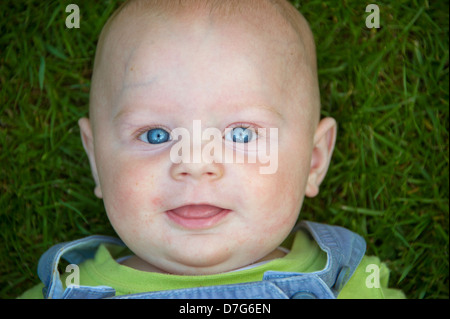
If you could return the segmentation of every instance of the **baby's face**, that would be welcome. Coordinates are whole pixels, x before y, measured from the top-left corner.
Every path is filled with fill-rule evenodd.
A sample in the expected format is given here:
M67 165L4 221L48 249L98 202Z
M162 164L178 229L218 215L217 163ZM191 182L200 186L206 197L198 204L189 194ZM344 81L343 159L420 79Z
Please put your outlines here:
M97 110L93 131L95 162L99 183L97 194L103 198L108 216L116 232L131 250L145 262L169 273L182 274L207 274L228 271L257 261L273 252L291 231L297 219L305 194L310 173L314 134L317 123L310 110L314 101L308 90L308 76L294 80L289 74L292 67L285 57L296 48L269 35L260 34L257 29L242 22L229 25L210 25L207 20L198 22L180 20L146 25L148 32L140 34L123 53L119 85L107 93L108 104ZM171 150L178 141L165 139L175 128L184 128L194 137L194 121L200 121L202 129L215 128L224 134L222 146L246 156L258 147L257 140L277 144L277 170L268 174L261 174L261 168L270 164L255 162L233 163L217 160L211 163L203 159L199 164L185 159L182 163L174 163ZM123 33L131 37L136 32L124 25ZM113 72L105 73L105 79L119 76ZM259 136L257 131L266 127L266 134ZM293 89L294 84L306 88L302 90ZM240 127L248 130L228 131Z

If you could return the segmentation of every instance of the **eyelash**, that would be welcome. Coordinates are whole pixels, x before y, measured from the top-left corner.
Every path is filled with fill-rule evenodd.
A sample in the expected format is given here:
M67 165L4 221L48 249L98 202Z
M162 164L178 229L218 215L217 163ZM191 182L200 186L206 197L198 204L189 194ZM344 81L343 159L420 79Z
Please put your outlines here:
M226 128L226 129L230 129L232 130L236 128L239 128L250 129L256 134L257 138L263 137L260 131L258 126L247 123L234 123ZM171 134L171 130L166 127L159 125L150 125L152 126L147 126L140 129L135 132L135 139L136 139L147 144L148 144L140 139L141 136L151 130L156 129L162 129L166 131L170 134ZM225 132L221 137L225 138Z
M259 128L257 125L246 123L235 123L231 125L226 128L232 130L236 128L241 128L248 129L252 131L256 134L257 138L260 138L261 136ZM224 135L223 137L225 137Z
M141 141L140 138L143 134L149 132L150 130L157 129L161 129L167 131L169 134L170 135L171 130L166 127L159 125L150 125L152 126L147 126L140 129L135 132L134 135L137 140Z

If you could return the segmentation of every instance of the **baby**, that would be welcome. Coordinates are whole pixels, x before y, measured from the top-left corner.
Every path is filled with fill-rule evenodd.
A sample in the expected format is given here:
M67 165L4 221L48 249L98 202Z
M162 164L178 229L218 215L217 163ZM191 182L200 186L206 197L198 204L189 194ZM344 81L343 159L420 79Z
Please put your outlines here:
M305 18L286 0L134 0L123 4L104 26L98 45L92 80L89 118L79 120L83 145L87 153L95 182L95 195L103 199L108 217L121 241L100 235L54 246L41 259L38 271L43 283L27 292L21 297L72 298L129 297L146 298L299 298L402 297L401 292L386 288L388 271L377 258L364 256L365 244L362 238L343 228L304 222L294 230L304 198L316 196L328 169L336 138L336 121L331 118L320 119L320 102L314 40ZM61 256L77 266L79 281L67 288L68 273L61 278L55 269ZM261 160L270 146L271 170L264 171L269 166ZM120 259L119 247L126 247L131 251ZM367 272L367 265L375 265L378 272Z

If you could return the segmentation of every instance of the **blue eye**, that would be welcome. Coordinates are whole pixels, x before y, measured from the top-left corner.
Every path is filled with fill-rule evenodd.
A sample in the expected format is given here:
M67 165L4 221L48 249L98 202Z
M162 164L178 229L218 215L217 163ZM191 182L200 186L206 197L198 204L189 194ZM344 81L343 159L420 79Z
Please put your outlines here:
M170 140L170 134L165 130L160 128L156 128L148 131L141 135L140 138L143 141L152 144L161 144L166 142Z
M254 140L256 136L255 132L248 128L242 127L234 127L225 137L225 138L230 139L234 142L237 143L247 143Z

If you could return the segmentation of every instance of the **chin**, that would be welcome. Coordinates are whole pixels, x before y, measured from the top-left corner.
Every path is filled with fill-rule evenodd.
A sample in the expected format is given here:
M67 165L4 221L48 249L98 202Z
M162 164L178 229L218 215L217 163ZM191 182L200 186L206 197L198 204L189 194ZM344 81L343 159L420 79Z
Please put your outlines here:
M227 250L221 254L217 254L217 250L214 254L200 254L198 253L194 256L185 255L181 256L178 256L160 267L169 273L177 275L209 275L221 273L245 266L245 260L241 263L233 259Z

